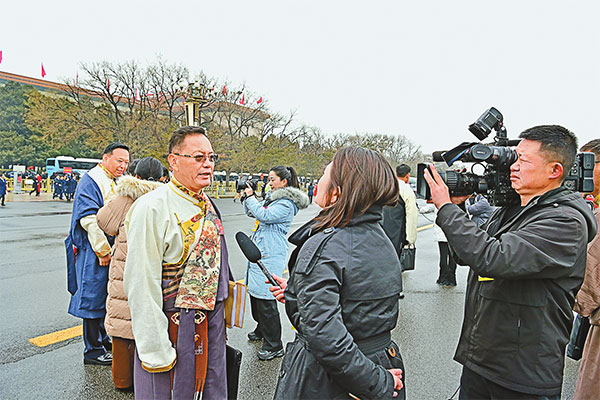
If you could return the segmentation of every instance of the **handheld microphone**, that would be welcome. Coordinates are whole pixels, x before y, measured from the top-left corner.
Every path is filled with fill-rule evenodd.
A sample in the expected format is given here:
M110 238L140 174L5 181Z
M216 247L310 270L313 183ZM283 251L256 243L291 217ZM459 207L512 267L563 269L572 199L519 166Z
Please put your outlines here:
M272 286L280 286L268 270L261 261L262 256L260 251L258 248L248 236L242 232L237 232L235 236L238 244L243 253L248 260L253 263L257 264L259 268L263 273Z

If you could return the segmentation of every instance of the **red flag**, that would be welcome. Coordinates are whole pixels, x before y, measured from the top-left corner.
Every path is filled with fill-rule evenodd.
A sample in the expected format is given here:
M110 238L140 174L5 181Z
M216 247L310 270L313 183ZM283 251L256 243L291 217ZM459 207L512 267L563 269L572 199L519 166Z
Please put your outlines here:
M262 95L257 102L257 104L259 104L263 102L263 100Z
M222 90L223 97L224 96L227 94L227 90L225 85Z
M46 75L46 73L42 62L41 65L41 75L43 79Z
M240 100L240 104L243 105L245 104L245 95L243 94L241 99Z
M182 96L182 105L185 106L185 96Z
M107 78L107 91L110 92L110 80L111 79Z
M2 61L2 50L0 50L0 64Z
M136 87L135 92L135 100L139 101L140 99L139 92L138 94L138 90Z

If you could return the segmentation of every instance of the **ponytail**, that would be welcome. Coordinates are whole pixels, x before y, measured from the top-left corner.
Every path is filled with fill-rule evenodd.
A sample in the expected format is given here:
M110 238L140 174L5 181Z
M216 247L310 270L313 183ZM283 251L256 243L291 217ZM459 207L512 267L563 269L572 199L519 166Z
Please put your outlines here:
M277 166L270 169L282 180L285 179L287 182L287 186L291 186L299 189L299 183L297 174L294 168L290 166L291 167L281 166Z

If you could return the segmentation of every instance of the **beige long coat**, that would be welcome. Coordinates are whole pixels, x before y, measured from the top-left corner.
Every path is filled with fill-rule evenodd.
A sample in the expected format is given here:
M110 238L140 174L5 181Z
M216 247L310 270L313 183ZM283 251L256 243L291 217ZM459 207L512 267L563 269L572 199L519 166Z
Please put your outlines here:
M600 398L600 233L588 245L585 279L582 286L577 295L574 310L583 316L589 316L592 325L589 332L585 343L577 381L576 389L573 400L581 400L596 399ZM600 227L600 209L596 209L594 213L597 222Z
M127 249L127 239L124 224L126 214L135 200L163 184L160 183L142 180L130 176L125 176L120 179L116 188L117 196L100 209L97 215L98 226L109 236L116 236L112 252L109 273L108 294L106 306L105 329L110 336L128 339L134 339L131 324L131 317L126 295L123 286L123 279Z

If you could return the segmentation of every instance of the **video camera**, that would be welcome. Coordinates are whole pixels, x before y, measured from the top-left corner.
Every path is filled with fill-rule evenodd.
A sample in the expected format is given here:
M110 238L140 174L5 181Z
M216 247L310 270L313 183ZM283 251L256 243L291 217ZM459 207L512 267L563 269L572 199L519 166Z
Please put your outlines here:
M503 115L493 106L481 115L478 120L469 126L469 131L481 141L485 140L492 131L496 132L493 145L474 142L464 142L449 151L436 151L432 153L433 161L439 162L444 161L450 167L457 161L468 162L483 165L485 174L481 175L470 172L450 171L439 172L450 191L450 196L462 196L476 193L485 194L491 205L502 206L510 204L519 204L520 198L511 186L510 175L510 167L518 158L516 151L510 147L518 146L521 139L509 140L503 122ZM565 180L563 185L572 190L584 193L593 191L594 187L593 177L594 161L594 153L579 153L571 170ZM430 189L424 178L424 171L428 168L428 164L417 164L417 195L428 200L431 198Z
M257 190L257 181L253 180L250 176L243 176L237 181L236 188L236 192L240 193L244 191L248 186L249 185L255 193ZM245 201L246 197L247 197L244 192L241 198L241 202Z

